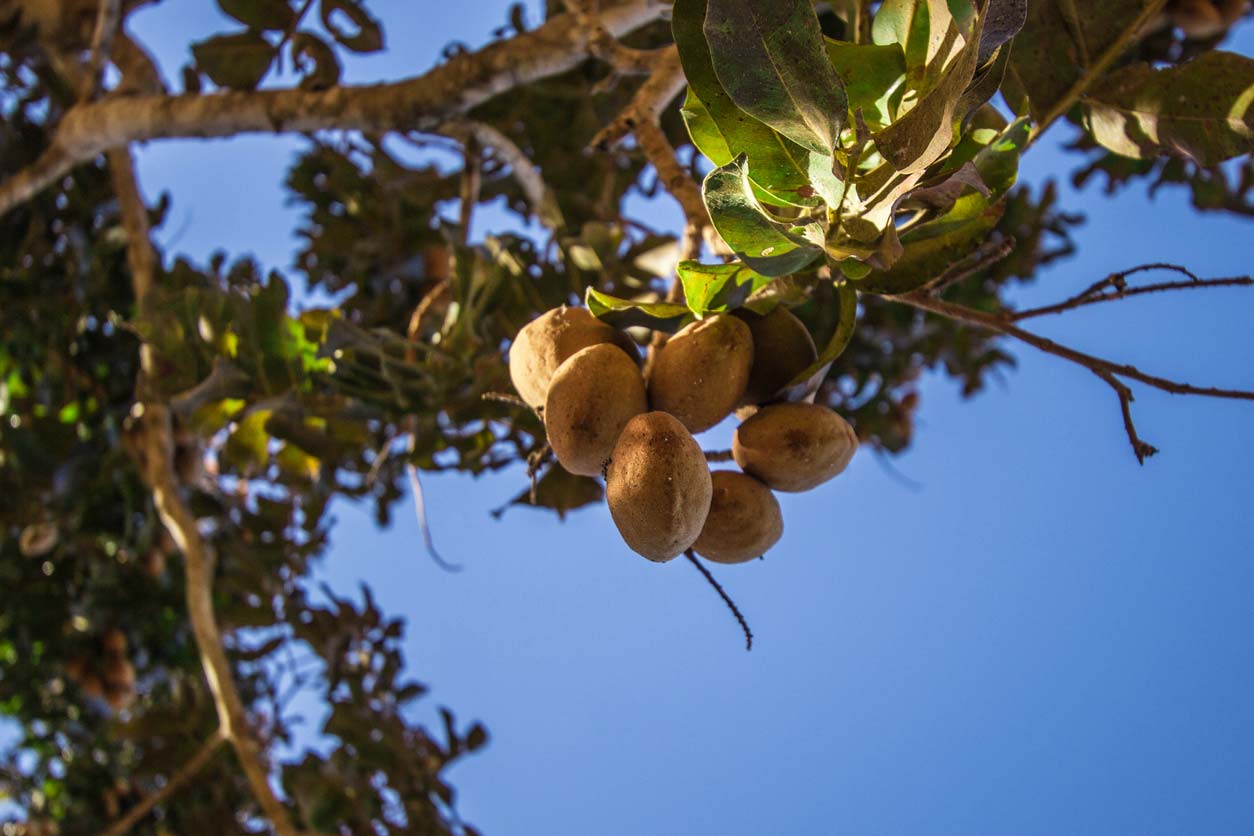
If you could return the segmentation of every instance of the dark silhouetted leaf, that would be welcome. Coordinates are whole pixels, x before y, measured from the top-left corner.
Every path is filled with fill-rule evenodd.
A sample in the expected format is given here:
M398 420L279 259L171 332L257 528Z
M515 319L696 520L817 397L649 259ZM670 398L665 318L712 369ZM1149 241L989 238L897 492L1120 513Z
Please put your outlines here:
M360 53L380 52L384 46L384 38L382 28L357 0L321 0L320 8L323 25L341 45L350 50ZM337 12L347 16L355 31L345 29L337 21L336 16Z
M321 38L314 33L301 31L295 34L291 42L293 61L303 74L300 85L304 89L323 89L333 86L339 81L341 70L340 62L333 49Z
M252 28L262 30L287 31L296 20L296 13L286 0L217 0L219 8L227 15Z
M192 45L192 51L198 69L220 87L241 90L250 90L256 87L269 69L275 52L274 47L258 33L250 31L227 35L219 35Z
M1095 139L1110 150L1128 157L1147 159L1165 154L1183 156L1202 165L1213 165L1254 150L1254 59L1232 53L1213 51L1183 65L1157 70L1146 64L1131 65L1097 82L1084 96L1088 128Z
M1039 124L1094 67L1096 62L1115 45L1135 33L1154 4L1154 0L1103 0L1099 7L1088 8L1074 0L1036 0L1029 4L1027 21L1015 39L1007 77L1026 98L1026 102L1018 101L1016 96L1009 97L1019 114L1029 113Z

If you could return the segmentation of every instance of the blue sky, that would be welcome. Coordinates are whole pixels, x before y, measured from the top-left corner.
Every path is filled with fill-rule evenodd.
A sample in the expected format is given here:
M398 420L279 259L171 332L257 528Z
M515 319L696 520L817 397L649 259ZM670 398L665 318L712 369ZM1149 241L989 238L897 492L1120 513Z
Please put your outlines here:
M1254 537L1251 533L1254 405L1171 396L1138 387L1135 415L1143 437L1164 451L1141 468L1126 443L1114 394L1090 373L1024 346L1011 346L1020 366L1000 385L965 403L944 379L925 379L916 445L894 465L920 487L911 489L864 450L840 478L806 495L782 495L786 536L763 562L713 569L750 620L758 640L748 655L733 620L690 565L648 563L622 545L603 506L557 519L521 508L494 522L487 512L523 487L524 474L426 477L426 500L441 553L466 565L460 574L444 574L424 555L416 524L403 512L389 531L375 530L366 509L343 504L322 575L343 592L367 581L384 607L407 618L411 671L434 688L426 715L440 702L488 725L492 744L452 772L464 817L488 834L733 836L791 832L857 834L1247 834L1254 830L1254 596ZM215 248L256 253L269 267L289 264L296 216L281 190L283 169L300 140L255 137L229 141L160 143L143 150L140 176L149 195L170 189L175 206L161 237L171 250L202 258ZM1131 301L1032 323L1051 338L1192 382L1254 389L1250 354L1254 293L1221 290ZM1139 187L1110 200L1091 189L1078 195L1063 183L1064 201L1089 217L1076 236L1081 251L1015 297L1025 306L1061 299L1116 269L1157 260L1181 261L1204 276L1249 273L1252 222L1194 215L1181 192L1165 190L1151 203ZM479 44L504 17L505 2L411 3L373 2L395 50L349 64L356 81L413 74L432 64L448 39ZM185 59L185 43L217 25L210 5L167 2L139 16L133 28L158 48L170 78ZM1025 180L1066 175L1074 163L1047 140L1024 160ZM1254 53L1254 34L1247 28L1230 48ZM659 223L674 222L671 206L658 205Z

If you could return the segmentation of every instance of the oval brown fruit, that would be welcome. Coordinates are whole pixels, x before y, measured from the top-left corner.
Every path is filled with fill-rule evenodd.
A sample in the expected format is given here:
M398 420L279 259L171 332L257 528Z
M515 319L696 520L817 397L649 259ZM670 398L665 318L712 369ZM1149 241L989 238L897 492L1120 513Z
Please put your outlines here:
M701 533L692 547L696 553L714 562L729 564L741 563L761 556L782 538L783 520L779 503L769 488L754 477L735 471L717 471L712 473L712 500L709 514Z
M775 490L793 492L808 490L830 479L845 469L857 448L857 437L852 427L839 415L827 407L808 403L781 403L764 407L738 427L733 438L733 457L743 470Z
M745 310L736 311L735 316L745 322L750 329L754 350L753 361L744 395L741 404L761 404L769 402L776 393L817 360L817 351L812 337L802 322L786 308L780 306L764 316Z
M585 308L562 305L545 313L522 328L512 343L509 353L509 369L512 382L524 401L536 409L543 406L552 377L560 365L577 352L592 345L612 342L635 360L639 355L636 345L626 334L595 318Z
M671 337L657 353L649 378L649 398L653 408L674 415L690 432L699 433L719 423L739 403L747 385L754 355L752 336L748 326L740 320L728 314L716 314L686 326Z
M613 519L627 546L650 560L664 563L690 548L699 535L709 512L712 494L712 480L703 452L686 428L673 416L660 412L650 412L631 418L620 436L607 471L607 502Z
M545 402L544 417L549 443L559 463L570 473L588 476L600 476L604 465L611 457L620 434L630 419L649 410L641 371L629 356L613 344L599 344L581 350L565 361L553 376Z

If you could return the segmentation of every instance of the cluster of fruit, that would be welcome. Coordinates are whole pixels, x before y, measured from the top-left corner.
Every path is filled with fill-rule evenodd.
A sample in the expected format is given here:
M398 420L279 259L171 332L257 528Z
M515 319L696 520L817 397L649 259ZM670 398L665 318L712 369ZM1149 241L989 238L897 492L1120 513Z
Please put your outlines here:
M641 370L638 346L627 334L592 316L585 308L563 306L547 312L519 331L508 356L511 378L522 399L541 413L550 445L559 463L572 474L606 477L606 497L613 520L628 547L652 561L667 561L690 549L713 562L738 563L760 556L780 539L784 526L774 491L807 491L843 471L856 451L857 437L847 421L826 407L804 402L775 402L776 395L817 359L815 344L803 324L783 306L763 316L745 310L711 315L679 330L657 350L646 376ZM732 457L742 470L710 471L707 458L693 436L714 426L734 411L744 419L734 434Z

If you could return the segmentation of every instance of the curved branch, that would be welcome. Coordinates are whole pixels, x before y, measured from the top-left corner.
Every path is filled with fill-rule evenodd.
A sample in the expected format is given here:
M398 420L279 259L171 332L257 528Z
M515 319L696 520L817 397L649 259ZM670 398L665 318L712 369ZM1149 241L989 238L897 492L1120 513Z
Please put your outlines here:
M189 619L218 717L220 735L231 743L263 815L270 821L279 836L299 836L284 805L270 784L264 753L251 728L242 698L236 688L213 606L213 556L199 529L197 519L181 495L175 467L175 447L171 411L165 403L141 399L134 411L138 433L134 453L141 476L151 491L158 516L185 559L185 595ZM149 237L147 210L142 201L128 146L108 151L112 184L121 204L121 212L127 235L127 251L138 310L144 311L158 271L158 262ZM153 370L153 357L149 345L141 345L141 370L137 389L142 393Z
M1133 423L1130 406L1133 396L1131 389L1118 378L1132 379L1168 393L1254 401L1254 391L1198 386L1161 377L1143 372L1131 365L1114 362L1078 351L1023 329L1014 324L1015 316L1008 314L992 314L941 300L925 292L914 291L905 295L884 297L932 313L941 315L958 322L1016 338L1044 352L1068 360L1088 369L1114 389L1119 398L1125 430L1138 462L1143 464L1145 459L1157 453L1157 449L1140 439Z
M588 34L569 13L555 17L536 29L452 59L422 75L396 82L361 86L338 86L322 91L287 89L221 92L206 94L120 96L72 107L59 123L50 147L33 165L0 184L0 216L31 197L78 164L114 147L150 139L221 137L253 132L276 133L344 129L378 133L393 130L430 130L507 90L575 68L587 58ZM598 20L607 32L618 36L661 17L670 6L655 0L607 0Z
M438 128L440 133L463 141L470 138L492 151L497 158L506 164L538 218L547 226L553 229L560 229L564 223L557 200L543 178L539 169L513 140L495 127L486 123L467 119L453 119Z
M1016 312L1009 315L1009 319L1015 322L1030 318L1073 310L1087 305L1123 299L1141 295L1179 290L1225 287L1254 287L1254 278L1247 276L1206 279L1201 278L1183 266L1165 263L1153 263L1138 266L1114 273L1088 287L1079 293L1061 302ZM1185 280L1162 282L1136 287L1128 287L1126 280L1129 275L1152 270L1162 270L1175 272L1187 276Z
M594 136L589 145L592 149L607 150L642 124L651 123L656 124L667 106L682 92L686 83L677 48L673 45L661 50L651 74L636 93L629 104L605 127Z
M203 744L194 756L187 761L156 791L148 795L102 832L101 836L123 836L148 815L152 810L195 777L211 760L225 739L219 730Z

